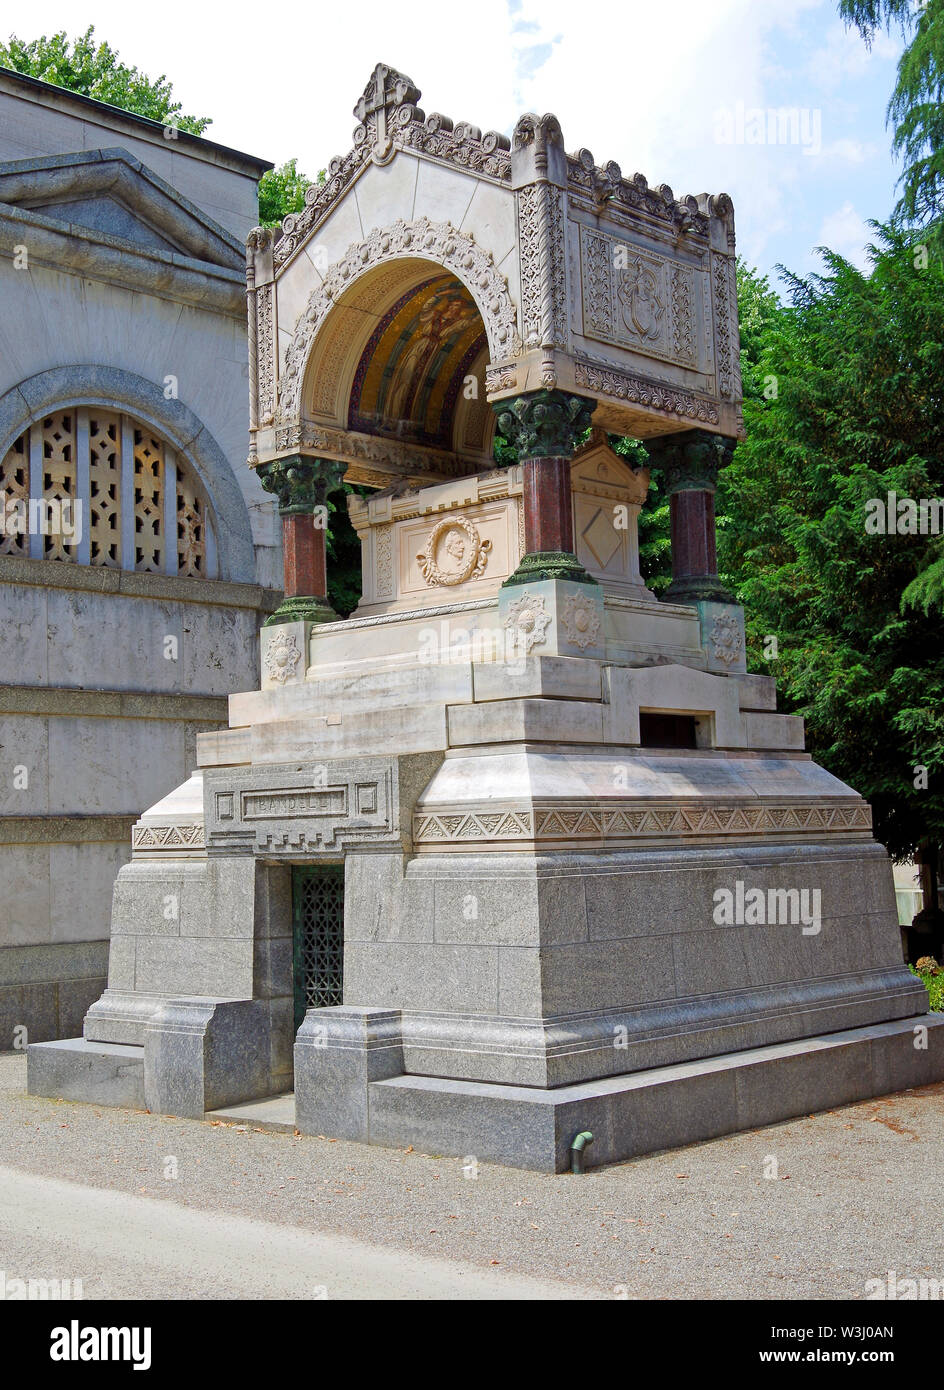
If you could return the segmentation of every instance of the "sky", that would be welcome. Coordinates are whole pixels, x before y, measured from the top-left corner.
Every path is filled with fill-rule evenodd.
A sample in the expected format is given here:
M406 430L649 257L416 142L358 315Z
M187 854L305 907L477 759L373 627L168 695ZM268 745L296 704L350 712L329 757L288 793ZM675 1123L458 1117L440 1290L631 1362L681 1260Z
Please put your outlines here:
M65 28L72 36L92 24L126 62L170 79L186 113L213 116L207 137L280 163L293 156L310 176L351 145L352 109L378 60L407 74L422 93L420 108L509 134L522 111L557 114L568 151L588 148L599 165L615 159L626 177L641 171L652 185L668 183L676 194L727 191L734 200L740 254L775 281L778 262L802 275L821 266L815 248L824 244L864 266L870 219L884 220L893 208L898 175L884 118L902 40L880 34L870 50L838 18L836 0L612 0L477 0L473 7L422 0L399 6L372 0L326 5L317 0L272 5L169 0L150 6L121 0L32 0L28 7L9 7L0 33L26 39Z

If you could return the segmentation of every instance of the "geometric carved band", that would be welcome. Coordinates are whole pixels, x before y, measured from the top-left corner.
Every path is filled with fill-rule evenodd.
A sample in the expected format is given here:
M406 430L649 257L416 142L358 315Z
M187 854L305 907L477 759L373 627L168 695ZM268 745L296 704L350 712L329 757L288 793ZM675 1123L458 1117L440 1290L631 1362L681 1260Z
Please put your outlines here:
M135 825L132 829L132 849L134 854L160 854L201 853L206 849L204 826L202 822L164 825Z
M762 805L706 806L699 802L658 804L624 803L616 807L598 803L539 810L528 808L476 812L439 810L436 814L417 812L413 820L413 846L503 843L511 842L556 843L563 841L630 841L648 838L690 839L695 837L812 835L870 831L872 809L864 803L822 806L803 802Z

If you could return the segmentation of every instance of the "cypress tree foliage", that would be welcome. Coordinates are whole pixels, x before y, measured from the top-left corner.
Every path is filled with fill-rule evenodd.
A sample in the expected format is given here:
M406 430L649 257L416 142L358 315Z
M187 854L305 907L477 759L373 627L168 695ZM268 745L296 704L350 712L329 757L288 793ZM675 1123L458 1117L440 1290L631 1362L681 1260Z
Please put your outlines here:
M856 26L870 46L878 30L898 28L908 43L899 61L896 83L888 107L888 119L893 128L893 149L904 158L905 167L901 182L901 197L895 211L896 225L924 227L939 254L944 248L944 0L840 0L839 11L848 24Z
M944 269L907 232L873 223L872 272L865 274L836 254L824 251L825 273L802 278L784 273L791 302L780 306L765 280L741 267L742 347L747 435L719 483L719 552L722 574L746 606L751 669L776 675L783 707L807 718L808 745L815 758L873 802L877 835L898 859L944 839L944 646L940 613L908 601L916 580L939 555L939 538L910 529L910 511L896 508L893 534L885 534L889 494L914 501L944 497Z

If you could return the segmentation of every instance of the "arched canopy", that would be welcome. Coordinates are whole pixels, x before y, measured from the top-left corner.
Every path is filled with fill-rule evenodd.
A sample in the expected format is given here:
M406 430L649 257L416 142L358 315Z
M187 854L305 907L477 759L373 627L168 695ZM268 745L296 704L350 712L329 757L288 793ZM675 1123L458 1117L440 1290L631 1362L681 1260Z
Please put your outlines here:
M313 425L343 431L363 445L369 470L353 464L349 477L371 481L364 475L389 458L392 472L420 470L427 475L451 476L489 466L493 425L487 404L484 379L488 353L485 325L469 290L453 272L427 259L407 258L377 267L360 276L328 313L314 335L303 376L300 397L300 416Z
M418 109L419 90L408 77L380 63L357 104L353 148L329 163L325 180L306 190L305 206L274 230L257 228L248 239L251 464L265 464L297 453L345 461L350 479L382 486L393 476L423 483L488 468L491 431L485 404L556 389L595 404L595 421L610 431L646 438L697 428L731 436L742 433L732 207L727 195L676 198L666 184L652 189L641 173L626 178L614 161L599 167L587 149L568 154L554 116L522 115L511 138ZM461 388L469 374L486 389L464 405ZM476 339L470 300L485 334L480 350Z

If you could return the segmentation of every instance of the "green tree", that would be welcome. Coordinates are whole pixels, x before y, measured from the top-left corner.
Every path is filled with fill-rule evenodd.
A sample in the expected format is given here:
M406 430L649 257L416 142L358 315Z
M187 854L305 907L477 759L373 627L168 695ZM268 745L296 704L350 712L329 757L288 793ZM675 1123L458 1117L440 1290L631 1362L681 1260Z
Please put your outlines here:
M888 120L893 126L893 149L904 158L905 167L901 182L902 195L894 213L898 225L928 227L939 250L944 242L944 51L944 0L927 0L919 4L912 0L840 0L839 9L847 24L856 26L870 46L878 30L897 27L908 42L898 64L896 83L888 106Z
M210 118L182 114L182 103L173 99L173 87L164 74L154 80L119 60L118 54L106 42L96 43L93 25L71 41L64 31L25 42L11 34L8 44L0 43L0 64L13 70L197 135L201 134L211 123Z
M63 31L26 42L11 34L8 44L0 43L0 65L199 136L211 125L211 118L182 114L182 103L173 99L173 87L164 74L154 80L120 60L118 53L106 42L96 43L92 26L71 41ZM310 179L298 172L295 158L266 173L259 184L259 219L262 226L276 226L287 214L301 211ZM325 171L320 172L316 182L324 183Z
M305 205L305 193L313 181L297 171L297 160L293 158L281 166L268 171L263 176L259 185L259 209L260 225L268 227L278 225L287 214L301 212ZM327 171L321 170L315 182L324 183Z
M825 251L825 274L786 278L791 302L779 306L765 280L742 269L746 441L739 445L719 484L719 555L723 576L746 606L751 669L775 674L785 708L806 717L809 749L817 759L873 802L877 835L897 859L920 851L927 860L944 837L944 647L939 616L902 602L912 583L937 552L933 535L871 534L865 525L871 499L940 497L944 491L944 268L935 260L925 266L911 234L875 224L872 272L866 275L839 256ZM770 636L777 639L778 656L771 660ZM926 790L918 768L929 770Z

